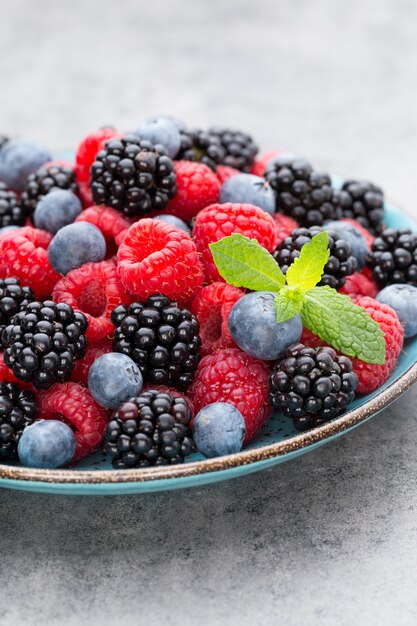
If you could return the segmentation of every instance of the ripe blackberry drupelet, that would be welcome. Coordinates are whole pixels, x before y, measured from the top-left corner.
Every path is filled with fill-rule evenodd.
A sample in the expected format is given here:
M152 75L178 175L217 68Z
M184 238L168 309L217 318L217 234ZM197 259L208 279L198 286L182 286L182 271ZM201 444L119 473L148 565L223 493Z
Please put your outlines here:
M213 170L216 170L217 165L223 163L226 153L218 137L202 130L197 129L181 130L181 145L180 150L177 156L178 160L198 161L205 164Z
M134 467L144 467L183 463L185 457L191 453L194 447L191 432L189 426L192 415L190 407L185 399L155 390L149 390L121 405L119 409L114 413L106 429L105 438L105 449L112 459L113 466L118 469Z
M26 426L32 424L37 414L37 405L34 394L29 391L20 389L17 385L10 383L0 382L0 460L4 459L13 460L17 458L17 446L21 435Z
M34 173L29 175L25 189L22 194L21 199L22 205L29 215L33 212L40 199L54 189L60 189L69 190L77 194L78 192L78 186L75 177L75 172L71 167L67 167L52 163L52 164L43 166Z
M417 287L417 234L408 229L404 228L397 230L387 228L373 241L372 248L367 260L368 266L372 268L374 278L381 288L389 284L400 283L406 283Z
M382 232L384 225L384 195L383 190L372 183L365 181L346 180L343 185L340 196L343 217L353 219L357 221L364 227L374 234Z
M307 347L302 344L295 344L288 348L283 359L275 365L270 375L270 400L273 406L285 415L292 418L295 428L299 430L305 430L319 425L344 413L349 403L353 401L358 382L356 375L352 370L352 362L348 357L337 355L336 351L329 347L319 348L313 348Z
M134 303L128 306L120 305L113 310L111 318L116 327L115 337L113 343L113 350L130 356L140 368L145 382L157 385L173 386L184 391L192 381L198 364L201 345L199 334L199 325L196 318L185 308L181 308L164 296L156 295L147 299L145 303Z
M32 289L26 286L20 286L20 282L17 278L9 277L11 278L0 279L0 346L3 329L10 323L11 318L19 312L25 309L30 302L34 301L35 295Z
M14 191L8 190L6 184L0 181L0 228L12 225L23 226L25 222L25 212L17 195Z
M39 389L47 389L56 382L63 382L69 379L76 360L81 358L85 355L87 342L85 336L88 322L82 313L73 311L72 307L67 304L49 301L41 302L36 301L28 304L25 310L20 312L11 319L10 323L2 333L2 342L5 349L4 358L6 365L12 370L16 377L26 382L31 382Z
M327 285L333 288L338 289L345 284L346 276L353 274L357 269L357 260L351 253L351 248L350 244L334 231L329 229L329 242L330 256L326 265L319 285ZM316 226L308 228L300 228L296 229L287 237L281 243L273 255L284 274L287 272L288 268L300 254L302 247L306 244L310 242L312 238L323 230L321 227Z
M267 167L264 176L276 193L276 210L295 219L302 226L323 225L325 221L339 219L341 214L339 193L332 189L330 176L325 173L314 171L310 163L298 157L283 156L273 159Z
M258 147L250 135L239 130L233 130L225 128L212 127L208 130L209 135L218 139L225 152L225 154L221 162L223 164L245 172L249 172L258 151Z
M162 210L176 193L176 178L173 162L167 155L164 147L158 144L154 145L146 140L142 140L135 136L126 136L120 139L112 139L107 142L105 148L97 154L96 159L91 168L91 190L95 204L105 204L131 217L144 215L153 210Z

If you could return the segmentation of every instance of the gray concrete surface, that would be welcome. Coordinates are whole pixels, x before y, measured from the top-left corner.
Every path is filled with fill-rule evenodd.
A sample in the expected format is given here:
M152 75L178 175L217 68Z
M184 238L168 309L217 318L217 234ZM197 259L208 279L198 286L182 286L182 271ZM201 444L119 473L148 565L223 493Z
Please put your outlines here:
M0 491L0 625L154 624L195 626L236 625L412 625L417 620L417 459L416 389L353 434L312 454L259 475L192 491L131 497L66 498ZM0 0L0 130L37 137L53 148L71 147L93 127L110 122L125 129L135 126L148 114L167 110L201 126L216 122L240 126L253 132L265 149L280 146L303 153L316 163L337 173L372 178L411 213L416 208L417 44L415 33L417 6L413 0L339 0L176 1L35 0Z

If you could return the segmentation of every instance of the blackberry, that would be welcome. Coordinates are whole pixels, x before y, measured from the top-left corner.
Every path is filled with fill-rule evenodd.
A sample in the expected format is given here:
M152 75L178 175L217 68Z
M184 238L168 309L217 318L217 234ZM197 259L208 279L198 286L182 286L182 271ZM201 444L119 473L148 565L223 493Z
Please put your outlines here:
M273 406L286 416L292 418L295 428L299 430L305 430L319 425L344 413L348 405L353 401L358 383L358 379L352 368L352 362L348 357L338 355L331 347L315 348L306 347L302 344L294 344L287 349L283 359L274 366L269 378L270 394L270 400Z
M401 283L406 283L417 287L417 234L406 228L396 230L387 228L373 241L372 248L367 260L367 264L372 269L373 275L378 285L382 288L388 284Z
M69 379L76 360L81 358L85 355L87 342L85 336L87 325L86 317L82 313L73 311L72 307L67 304L48 301L42 302L36 301L28 304L26 309L16 314L2 333L2 343L5 348L4 359L7 366L11 368L16 377L26 382L32 382L38 389L47 389L56 382L63 382Z
M29 287L25 286L20 286L20 282L17 278L9 277L11 278L0 279L0 345L3 330L9 323L12 317L21 311L25 309L30 302L34 301L35 297L33 290Z
M0 151L4 146L9 140L9 137L8 137L5 135L0 134Z
M25 212L21 205L17 194L13 191L7 189L6 184L0 181L0 228L13 225L22 226L25 222Z
M195 129L185 130L180 132L181 140L181 148L176 158L191 161L198 161L206 165L215 171L217 165L224 161L226 153L218 137L202 130Z
M258 147L251 136L239 130L235 130L213 127L208 130L209 135L218 139L225 152L225 154L221 162L223 164L245 172L249 172L258 151Z
M353 274L357 269L357 260L351 253L351 246L341 235L330 229L328 230L330 255L321 279L318 285L327 285L337 290L345 284L346 276ZM284 274L287 272L288 268L300 254L302 247L311 241L314 236L323 231L323 229L317 226L307 228L299 228L294 230L290 235L285 238L276 250L273 255Z
M36 206L40 199L54 189L60 189L69 190L77 194L78 192L78 185L76 181L74 170L70 167L53 164L41 166L35 173L28 175L26 187L21 196L22 205L28 214L32 214Z
M340 200L340 193L332 189L330 176L325 173L315 171L309 162L299 157L283 156L272 160L267 167L264 176L275 191L277 212L285 214L293 218L303 226L323 225L325 221L339 219L341 215Z
M197 319L187 309L178 307L176 303L161 295L155 295L147 299L145 303L134 303L128 306L120 305L113 310L111 318L116 328L115 336L113 342L113 350L130 356L140 368L145 382L152 384L172 386L184 391L193 380L194 373L198 365L201 342L199 335L199 325Z
M34 394L29 391L20 389L16 384L1 382L0 385L0 459L15 460L17 457L17 446L21 435L26 426L32 424L37 414L37 405Z
M105 148L97 154L96 159L91 168L91 190L95 204L105 204L131 217L143 215L153 210L162 210L176 193L176 178L173 162L167 155L164 147L158 144L154 145L146 140L142 140L135 136L126 136L121 139L112 139L107 142Z
M118 469L134 467L144 467L183 463L185 458L193 451L194 446L189 425L192 417L192 413L190 407L185 399L155 390L148 390L124 403L120 407L113 415L107 426L105 434L105 449L112 459L113 466Z
M346 180L343 185L340 194L341 207L343 216L357 221L364 227L374 234L379 234L384 229L384 194L381 188L367 181Z

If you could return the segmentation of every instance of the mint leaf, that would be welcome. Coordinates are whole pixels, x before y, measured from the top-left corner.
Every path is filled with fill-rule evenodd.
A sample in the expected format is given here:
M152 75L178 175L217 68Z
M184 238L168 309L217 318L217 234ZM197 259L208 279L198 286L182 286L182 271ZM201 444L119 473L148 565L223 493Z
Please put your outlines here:
M363 308L353 303L348 296L342 295L327 286L325 287L315 287L306 293L306 299L301 312L302 321L307 328L326 342L347 356L356 357L368 363L381 364L385 363L385 341L384 334L380 327Z
M279 293L275 300L277 321L279 324L288 320L301 312L305 299L305 294L300 288L296 288L285 286Z
M286 278L288 285L301 287L306 291L315 287L320 280L322 276L324 268L329 258L330 252L328 245L328 234L326 230L313 237L311 241L303 246L300 253L300 257L295 259L291 266L287 269Z
M233 234L209 245L216 266L220 274L226 282L237 287L243 287L255 291L268 291L279 292L285 283L285 277L272 255L254 239L250 239L240 234Z

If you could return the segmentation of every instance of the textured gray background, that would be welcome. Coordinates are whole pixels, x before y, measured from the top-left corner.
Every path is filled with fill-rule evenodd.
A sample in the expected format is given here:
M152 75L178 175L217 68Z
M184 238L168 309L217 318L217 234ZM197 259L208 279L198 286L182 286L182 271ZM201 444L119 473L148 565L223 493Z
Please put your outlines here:
M192 491L142 496L99 498L66 498L0 491L0 623L6 625L152 624L171 625L316 625L415 624L417 607L417 531L416 390L349 436L310 455L258 475ZM253 132L265 149L279 146L302 153L318 165L346 175L363 176L383 184L388 194L411 212L415 211L417 184L415 161L417 117L417 40L415 34L417 6L414 0L359 0L181 1L95 1L0 0L0 130L35 137L53 148L70 147L94 127L110 122L127 129L136 126L146 115L167 110L201 126L216 122L240 126Z

